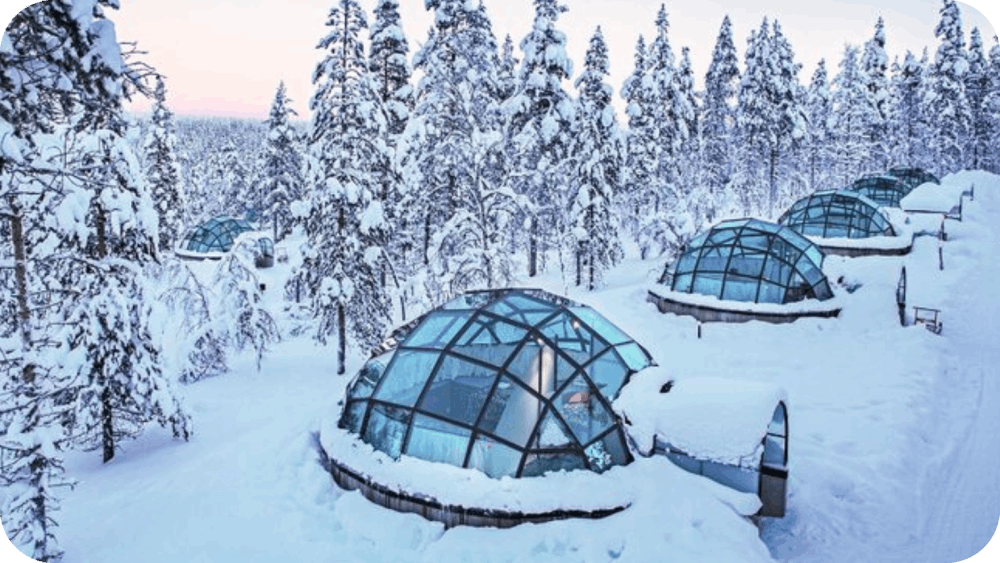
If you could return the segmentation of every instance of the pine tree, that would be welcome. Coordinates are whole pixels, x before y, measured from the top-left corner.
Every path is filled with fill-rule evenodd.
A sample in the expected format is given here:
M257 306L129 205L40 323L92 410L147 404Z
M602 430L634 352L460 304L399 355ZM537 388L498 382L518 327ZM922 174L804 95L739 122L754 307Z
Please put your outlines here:
M579 95L575 136L572 152L577 161L574 182L578 191L571 210L574 223L573 236L576 261L576 286L586 283L588 290L593 291L600 281L604 272L621 259L622 255L616 220L614 202L620 181L623 163L618 141L620 135L611 103L613 91L604 81L609 72L608 50L599 26L591 39L587 52L583 71L575 82Z
M864 124L866 140L866 147L864 154L868 155L865 164L868 169L887 169L889 162L889 153L887 128L889 97L889 88L887 75L888 59L885 50L886 39L883 20L880 16L877 21L873 38L866 42L861 62L861 77L864 82L866 96L865 101Z
M369 69L373 76L378 94L389 116L388 134L393 137L401 134L414 104L413 89L410 83L411 71L408 60L409 50L408 42L402 27L398 0L379 0L374 10L374 19L370 34L370 44Z
M989 58L989 64L990 90L984 101L984 113L986 114L987 134L990 138L995 138L1000 132L1000 43L994 35L994 44L990 51ZM990 148L986 155L988 162L986 169L995 173L1000 172L1000 143L991 143Z
M316 89L310 104L313 114L311 142L312 163L312 213L307 228L312 250L305 261L305 276L313 297L313 312L319 320L317 338L322 342L335 333L338 340L338 374L344 374L348 333L364 350L373 346L382 338L389 315L389 300L381 280L385 250L377 244L386 228L384 208L379 198L381 171L387 168L391 153L384 140L388 121L366 61L360 34L367 26L365 14L356 0L340 0L331 10L327 19L328 34L319 42L318 48L328 52L312 76Z
M728 14L724 19L713 52L713 58L706 76L703 110L704 159L706 174L706 182L714 201L720 200L724 190L731 180L734 170L736 123L735 107L736 99L736 89L740 79L737 56L732 36L731 24ZM715 214L710 211L707 220L712 221Z
M653 118L654 107L658 102L654 83L650 75L645 39L640 35L636 49L634 70L622 86L621 94L626 102L626 113L629 123L625 144L626 148L625 170L620 200L623 207L621 214L623 227L634 236L639 244L641 258L645 259L659 237L655 236L647 237L650 233L642 230L641 218L649 214L659 215L662 190L662 180L656 173L660 148L657 142L658 128Z
M929 95L929 83L926 77L927 69L927 53L925 48L923 59L918 59L910 50L906 54L904 60L893 80L893 95L892 126L894 142L894 160L896 164L907 166L916 166L932 169L933 161L927 157L927 148L931 125L923 102Z
M811 80L806 99L806 109L809 126L809 131L807 144L809 189L815 191L832 185L829 172L832 165L832 138L831 123L833 103L831 92L829 86L825 60L821 59L818 64Z
M157 75L150 127L145 144L146 178L149 185L159 218L159 247L161 251L168 251L180 240L186 222L187 201L182 183L182 176L176 153L176 140L173 123L173 113L165 106L166 90L162 77Z
M967 144L971 128L971 115L965 85L965 77L969 67L965 49L965 43L959 10L955 0L943 0L943 6L940 11L941 18L935 29L935 36L941 40L936 53L931 73L932 87L928 110L935 117L932 143L935 147L937 168L940 174L957 171L965 165L966 159L964 148Z
M967 156L966 167L973 169L981 169L985 167L986 161L986 156L993 141L987 110L985 104L992 86L988 63L983 47L981 35L978 28L974 27L971 33L968 55L968 71L965 75L965 86L970 107L971 126L968 147L966 151Z
M267 120L268 132L264 167L263 190L263 215L265 220L272 223L274 240L278 241L290 233L293 222L290 209L291 202L301 199L304 194L303 162L296 143L296 135L289 121L290 116L297 115L292 107L283 82L279 86Z
M834 81L833 107L834 115L834 140L836 147L836 160L837 180L844 186L850 185L864 170L866 139L865 133L866 93L863 80L858 67L858 47L847 45L840 66L840 70Z
M258 372L261 367L261 361L269 346L281 340L277 325L271 315L260 303L262 298L261 285L253 261L256 241L242 238L220 262L214 275L213 283L220 300L217 317L219 326L226 328L222 336L238 350L253 348Z
M524 57L520 67L518 87L515 94L503 104L508 126L507 134L512 156L516 192L532 203L526 214L528 276L533 277L539 273L539 254L544 255L544 241L559 232L569 189L566 181L569 150L572 139L572 121L575 115L574 102L561 84L572 76L572 63L565 53L566 36L555 28L559 15L568 9L556 0L534 0L535 16L532 29L520 44Z
M513 40L508 33L501 48L497 76L499 92L499 96L501 103L511 97L517 89L517 67L520 61L515 57Z

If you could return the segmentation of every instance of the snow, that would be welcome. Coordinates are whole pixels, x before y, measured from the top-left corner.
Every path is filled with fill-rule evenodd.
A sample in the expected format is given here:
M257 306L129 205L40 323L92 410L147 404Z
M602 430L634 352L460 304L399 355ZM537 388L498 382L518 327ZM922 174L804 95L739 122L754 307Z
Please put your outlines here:
M748 467L757 467L761 452L760 446L775 409L781 401L788 407L787 395L782 388L772 384L711 377L676 380L668 393L660 393L661 386L672 380L671 371L660 366L639 372L623 390L613 407L631 422L628 431L644 455L652 450L654 438L669 444L695 458Z
M963 192L968 190L970 186L955 182L944 182L940 185L928 182L916 187L900 201L900 207L905 211L912 212L916 211L923 212L929 212L948 213L959 205Z
M966 201L964 221L948 223L948 242L918 236L910 254L902 257L826 258L825 271L862 283L856 292L837 295L844 309L837 319L805 318L784 326L758 322L704 325L700 339L695 318L661 314L645 300L649 284L662 269L662 260L629 260L606 274L606 288L595 292L570 289L553 266L548 274L524 281L592 306L648 349L661 368L636 375L633 384L655 387L662 379L674 378L676 387L647 406L693 385L720 390L719 377L747 382L731 388L754 401L732 403L720 393L711 413L727 428L745 420L747 435L709 444L713 451L742 451L761 409L783 388L789 401L789 498L786 518L763 521L761 533L741 515L753 510L746 497L653 457L599 476L562 474L540 479L541 484L594 478L592 499L630 498L630 508L605 519L528 524L505 530L458 527L445 531L440 524L384 509L337 487L319 465L310 434L336 419L348 377L336 377L334 349L289 334L265 359L258 374L251 353L234 357L231 373L180 388L192 413L194 433L189 443L171 441L169 431L154 429L124 447L110 464L101 465L99 452L67 452L67 473L80 481L74 491L64 491L58 522L65 563L147 561L498 561L770 561L957 561L975 554L993 535L1000 512L1000 451L997 447L1000 349L995 344L999 309L995 281L1000 275L1000 178L979 172L945 176L942 186L976 186L975 201ZM945 329L939 337L919 327L899 327L894 295L901 266L908 272L908 304L941 308ZM475 495L516 502L474 487L460 487L450 474L428 485L453 496ZM658 423L657 429L706 445L705 427ZM281 302L269 281L265 299L277 315ZM642 388L628 386L615 405L628 412L629 396ZM360 368L363 355L351 350L348 374ZM942 244L945 270L938 270L938 244ZM263 276L282 276L280 263Z

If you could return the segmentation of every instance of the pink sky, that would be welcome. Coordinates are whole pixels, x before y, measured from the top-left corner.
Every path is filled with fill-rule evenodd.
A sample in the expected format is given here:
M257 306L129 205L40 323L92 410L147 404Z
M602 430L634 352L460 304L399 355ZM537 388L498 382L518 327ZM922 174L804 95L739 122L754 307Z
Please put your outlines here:
M300 116L308 117L307 103L312 92L311 73L323 54L314 47L325 32L325 17L336 0L121 0L121 10L109 15L116 23L119 40L137 41L140 48L148 52L145 59L167 77L168 104L177 114L237 116L264 120L279 81L284 80ZM678 58L681 46L690 46L695 73L700 81L706 70L722 18L728 13L733 21L735 41L741 52L751 28L758 28L763 17L778 18L803 67L799 79L807 83L819 58L826 58L828 67L834 73L846 43L861 44L870 37L878 15L886 19L889 58L929 46L932 54L937 44L932 32L938 18L939 0L761 0L750 3L733 0L701 0L697 2L666 2L671 26L670 41ZM557 25L568 35L568 51L578 72L587 43L596 26L601 25L610 46L611 84L617 92L631 68L635 43L641 32L648 40L653 33L653 21L661 0L563 0L570 8ZM509 32L517 45L530 28L533 12L531 0L485 0L499 42ZM403 23L413 52L433 21L422 0L400 0ZM960 4L968 32L973 24L979 26L989 49L995 31L984 15L967 4ZM17 7L27 5L26 0L0 0L8 21ZM1000 11L991 0L971 1L996 19ZM149 104L142 99L131 106L135 111L145 111ZM360 0L369 16L376 0Z

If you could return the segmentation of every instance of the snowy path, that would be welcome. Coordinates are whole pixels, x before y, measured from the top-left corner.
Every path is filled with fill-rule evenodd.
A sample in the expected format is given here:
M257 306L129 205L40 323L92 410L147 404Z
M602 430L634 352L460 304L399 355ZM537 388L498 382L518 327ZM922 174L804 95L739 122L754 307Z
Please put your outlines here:
M996 190L979 190L978 206L970 206L969 215L980 224L992 226L993 230L975 234L975 249L965 244L967 240L955 240L956 252L970 252L977 262L956 285L948 304L950 322L945 323L945 337L952 343L945 364L948 374L959 374L970 392L965 393L966 404L960 402L941 406L959 409L969 405L970 413L952 412L952 416L960 420L966 415L969 419L965 425L943 425L938 428L940 439L954 441L939 461L928 470L922 486L922 525L916 542L901 560L917 562L959 561L972 556L994 536L1000 511L1000 383L997 378L1000 367L1000 348L996 339L1000 326L1000 301L996 284L1000 277L1000 193ZM960 228L955 231L959 236L970 230Z

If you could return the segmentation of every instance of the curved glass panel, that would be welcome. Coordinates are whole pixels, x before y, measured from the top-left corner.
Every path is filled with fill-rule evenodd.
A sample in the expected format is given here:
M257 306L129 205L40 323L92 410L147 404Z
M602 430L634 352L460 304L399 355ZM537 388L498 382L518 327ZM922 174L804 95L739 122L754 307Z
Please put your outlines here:
M369 444L395 458L402 454L437 462L478 469L492 477L538 475L552 470L588 468L597 471L630 461L621 424L609 406L632 374L652 364L649 353L613 324L588 307L539 290L511 289L467 293L394 331L351 382L340 424Z
M180 249L191 252L208 253L228 252L232 247L235 240L241 233L254 230L252 226L245 220L226 217L216 217L187 232L179 245ZM271 248L271 254L273 254L273 244L270 239L266 239ZM260 250L265 250L263 245Z
M874 236L892 236L896 235L887 218L882 212L878 203L856 191L839 190L841 191L819 191L799 200L794 204L778 219L778 223L804 235L828 238L864 238Z
M803 236L790 228L754 219L744 219L721 222L708 232L693 239L673 268L666 271L662 279L670 281L672 291L707 295L733 301L784 304L807 298L828 299L832 296L821 269L824 258L822 251ZM816 214L800 202L792 206L804 217ZM811 289L823 282L825 291L817 292ZM701 241L700 247L693 244L697 241Z
M934 175L920 168L915 168L897 167L889 170L886 175L894 177L902 181L911 187L911 189L928 182L936 184L940 184L940 180Z
M865 196L881 206L890 207L899 207L900 201L916 186L908 184L892 176L866 176L854 182L848 189Z

